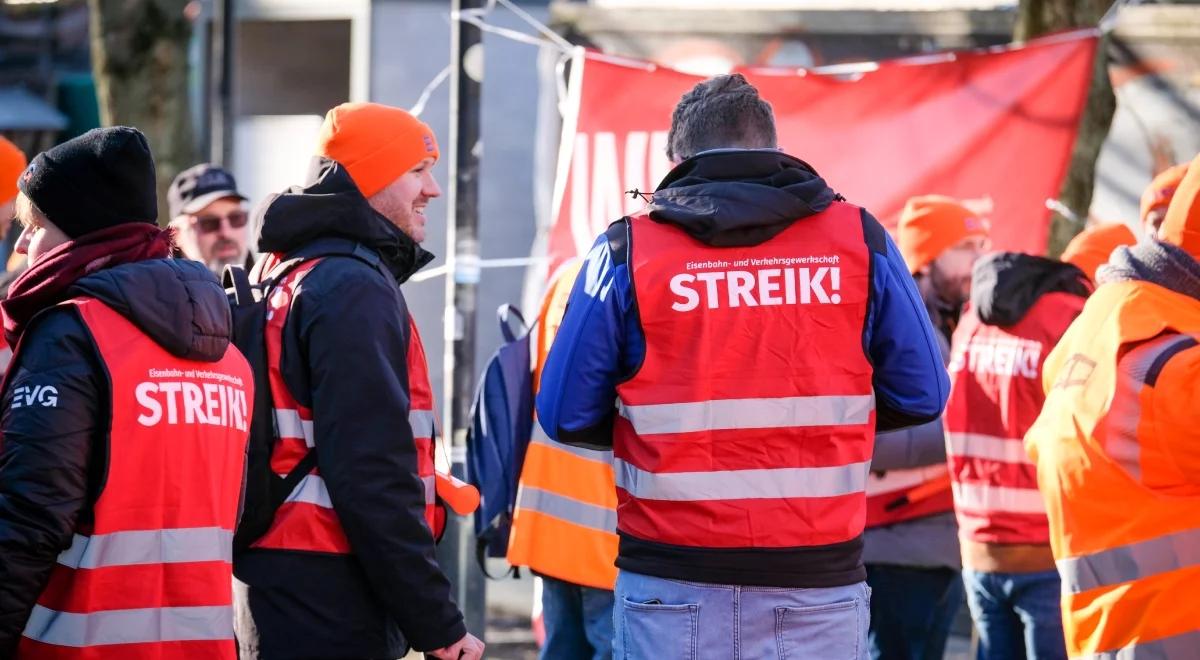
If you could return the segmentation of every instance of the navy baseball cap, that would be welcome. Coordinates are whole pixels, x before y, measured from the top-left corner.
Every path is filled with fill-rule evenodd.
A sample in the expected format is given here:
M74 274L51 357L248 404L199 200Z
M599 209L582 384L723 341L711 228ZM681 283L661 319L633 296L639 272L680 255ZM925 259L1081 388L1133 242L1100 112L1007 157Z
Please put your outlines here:
M171 218L197 212L217 200L232 197L244 201L248 199L237 191L236 181L230 172L220 167L209 163L203 163L192 167L177 175L168 190L168 205Z

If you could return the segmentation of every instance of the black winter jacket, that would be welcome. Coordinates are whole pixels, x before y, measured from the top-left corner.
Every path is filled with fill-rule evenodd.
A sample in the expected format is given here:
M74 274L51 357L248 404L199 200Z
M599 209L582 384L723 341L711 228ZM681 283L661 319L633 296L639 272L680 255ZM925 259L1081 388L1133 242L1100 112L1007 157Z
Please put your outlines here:
M260 216L259 252L288 254L330 238L350 239L378 253L392 277L356 258L337 256L325 258L308 273L292 305L283 330L281 372L291 394L313 412L318 468L352 549L351 556L254 549L235 559L235 574L248 585L247 598L263 658L392 658L404 656L409 646L427 651L454 643L466 633L462 617L450 594L450 584L436 563L434 539L424 520L424 499L411 428L407 424L410 403L406 357L410 338L407 307L399 285L433 257L370 207L343 168L330 161L319 161L310 184L266 200L255 212Z
M43 311L27 326L20 351L10 366L12 373L0 404L0 610L0 658L12 657L34 603L44 588L58 555L70 546L75 530L91 516L91 507L104 487L111 406L108 378L90 334L73 306L56 306ZM230 313L224 292L203 264L164 258L113 267L80 279L68 293L95 297L110 306L174 356L213 363L222 358L230 341ZM53 385L59 393L56 406L11 407L12 391L24 385Z

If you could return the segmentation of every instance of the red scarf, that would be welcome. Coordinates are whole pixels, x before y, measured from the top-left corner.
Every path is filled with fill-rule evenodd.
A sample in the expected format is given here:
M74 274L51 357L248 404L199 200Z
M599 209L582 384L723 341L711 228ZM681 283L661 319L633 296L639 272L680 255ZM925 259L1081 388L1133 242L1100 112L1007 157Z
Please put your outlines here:
M81 278L107 268L146 260L164 258L170 254L172 235L170 231L145 223L125 223L89 233L58 246L45 254L12 283L8 298L0 302L0 309L3 313L5 338L15 348L27 324L38 312L68 299L68 289Z

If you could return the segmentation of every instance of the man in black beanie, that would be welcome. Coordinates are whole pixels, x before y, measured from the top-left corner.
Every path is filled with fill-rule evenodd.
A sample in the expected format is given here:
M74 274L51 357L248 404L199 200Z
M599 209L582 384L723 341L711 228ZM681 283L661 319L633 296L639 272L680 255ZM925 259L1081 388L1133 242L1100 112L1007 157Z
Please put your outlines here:
M29 269L13 283L9 298L1 303L6 338L16 349L0 402L0 658L76 658L175 657L233 659L231 540L236 519L253 391L251 369L230 342L230 313L223 290L202 264L169 258L171 235L157 226L154 163L144 136L134 128L96 129L37 156L19 178L16 214L23 228L15 249L28 257Z

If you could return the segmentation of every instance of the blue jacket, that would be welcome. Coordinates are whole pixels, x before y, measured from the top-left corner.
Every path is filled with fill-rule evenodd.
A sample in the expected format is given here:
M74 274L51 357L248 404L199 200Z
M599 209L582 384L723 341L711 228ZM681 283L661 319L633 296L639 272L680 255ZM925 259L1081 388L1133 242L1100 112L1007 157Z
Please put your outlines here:
M537 403L538 415L549 435L559 441L586 446L610 446L617 384L633 375L645 354L645 339L639 322L629 267L614 264L607 236L601 235L591 249L570 296L565 315L545 365ZM825 209L837 195L803 162L776 152L747 151L698 156L676 167L656 192L651 210L710 244L731 244L731 235L743 245L763 242L790 223ZM886 254L873 253L873 292L863 344L873 362L878 424L882 430L929 422L940 416L948 396L949 384L938 343L922 299L895 244L887 236ZM734 154L744 175L735 179L727 173L708 174L705 159L721 158L726 161Z

